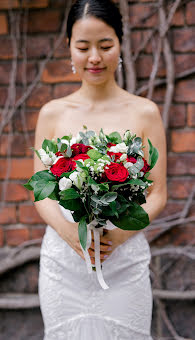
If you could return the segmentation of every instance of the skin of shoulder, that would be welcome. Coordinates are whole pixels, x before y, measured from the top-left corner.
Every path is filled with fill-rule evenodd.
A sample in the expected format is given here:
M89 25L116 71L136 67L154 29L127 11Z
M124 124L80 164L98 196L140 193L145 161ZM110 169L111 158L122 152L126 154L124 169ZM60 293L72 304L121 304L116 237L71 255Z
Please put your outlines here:
M62 106L62 100L60 99L54 99L43 105L39 113L35 131L35 139L34 148L37 150L41 148L43 140L46 139L52 139L53 137L53 132L55 127L55 123L58 118L59 113L65 108L63 107ZM45 170L45 168L43 164L34 152L34 172Z

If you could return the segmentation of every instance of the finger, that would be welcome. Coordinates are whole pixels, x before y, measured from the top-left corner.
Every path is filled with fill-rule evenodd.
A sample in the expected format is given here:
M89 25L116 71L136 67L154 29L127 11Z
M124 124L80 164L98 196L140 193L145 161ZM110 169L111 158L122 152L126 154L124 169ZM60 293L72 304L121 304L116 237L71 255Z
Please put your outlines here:
M100 244L100 252L108 252L112 250L112 247L109 245ZM94 251L95 250L95 246L93 241L89 249L92 249Z

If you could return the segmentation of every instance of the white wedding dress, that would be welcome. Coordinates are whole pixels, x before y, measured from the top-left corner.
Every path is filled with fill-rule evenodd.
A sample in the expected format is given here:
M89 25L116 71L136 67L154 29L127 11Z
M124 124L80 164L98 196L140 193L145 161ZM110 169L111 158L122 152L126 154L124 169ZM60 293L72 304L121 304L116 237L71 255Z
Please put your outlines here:
M151 257L150 250L148 243L143 232L138 233L116 248L102 264L102 271L104 279L110 289L103 290L98 281L96 271L88 274L85 261L66 243L52 227L48 225L45 232L42 243L40 257L40 266L38 287L40 302L40 306L44 324L44 340L152 340L150 333L152 306L152 296L148 265ZM64 217L71 222L73 219L70 211L60 206Z

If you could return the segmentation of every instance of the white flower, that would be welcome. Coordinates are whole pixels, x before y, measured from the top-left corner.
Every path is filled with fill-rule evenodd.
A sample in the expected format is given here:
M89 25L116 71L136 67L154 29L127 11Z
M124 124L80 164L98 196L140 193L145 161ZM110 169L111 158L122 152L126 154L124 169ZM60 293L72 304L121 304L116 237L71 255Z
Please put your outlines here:
M86 176L84 172L82 172L74 171L69 177L74 184L78 189L81 189L82 186L84 181L85 181Z
M127 156L127 154L125 152L122 156L121 154L120 161L121 162L122 162L126 160Z
M64 190L69 189L72 185L72 181L69 179L65 177L64 177L60 179L59 184L59 188L60 190Z
M57 157L56 156L53 152L49 151L49 153L45 153L47 152L45 150L41 148L41 149L38 150L38 152L44 165L49 166L53 165Z
M117 153L117 152L126 153L127 153L128 147L123 141L122 143L120 143L115 146L111 146L109 150L109 151Z
M72 137L70 141L70 146L71 146L76 143L77 143L76 137Z
M126 162L124 165L124 167L128 169L129 168L134 164L130 162Z

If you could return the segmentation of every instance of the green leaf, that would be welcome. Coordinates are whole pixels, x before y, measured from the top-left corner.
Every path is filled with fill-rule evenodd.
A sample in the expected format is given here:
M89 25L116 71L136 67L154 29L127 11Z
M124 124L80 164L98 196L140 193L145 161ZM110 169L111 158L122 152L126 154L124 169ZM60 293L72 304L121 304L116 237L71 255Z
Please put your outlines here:
M152 169L156 163L158 159L159 155L158 150L154 147L149 139L148 138L149 148L149 161L150 169Z
M102 191L108 191L109 189L109 185L108 184L100 183L102 184L98 184L98 186L101 192Z
M48 197L54 190L55 189L56 183L51 181L47 182L43 180L41 181L37 181L34 187L34 190L35 202L38 201L42 200Z
M73 188L68 188L70 189L66 189L60 192L59 194L62 200L65 200L76 199L80 197L79 193Z
M70 157L72 156L72 150L70 146L68 146L66 153L67 156Z
M78 211L80 210L82 205L81 203L82 203L80 199L72 199L68 200L60 200L59 203L61 205L66 209L73 211Z
M49 170L42 170L44 171L39 171L34 174L31 178L32 182L36 181L34 182L36 182L40 180L49 181L56 181L56 177L52 174L47 171Z
M37 155L39 158L40 159L41 159L40 155L38 151L38 149L37 151L34 147L30 147L30 149L34 151Z
M117 193L115 192L109 192L105 194L100 198L100 202L104 204L108 204L113 201L117 198Z
M46 152L47 150L47 146L49 149L49 150L55 153L58 151L57 145L53 142L47 139L44 139L43 144L42 142L42 147Z
M26 183L23 185L26 189L31 190L33 190L33 188L30 183L31 183L31 178L30 178L27 183Z
M79 238L81 245L84 250L86 250L87 236L87 229L86 216L83 216L80 221L79 224L78 228Z
M98 151L94 149L91 149L87 151L87 155L92 159L95 161L102 157L102 154Z
M130 205L123 214L120 215L119 218L112 217L110 218L111 222L117 226L118 227L124 230L140 230L146 227L150 223L148 214L146 212L142 207L134 202L131 202Z
M111 202L110 202L109 206L104 207L103 210L103 215L108 216L114 216L119 217L117 210L117 202L115 201Z
M108 136L111 141L116 144L121 143L122 143L122 139L120 135L117 131L110 133Z
M61 174L60 178L64 177L69 178L69 175L77 170L73 170L69 172L65 172Z

